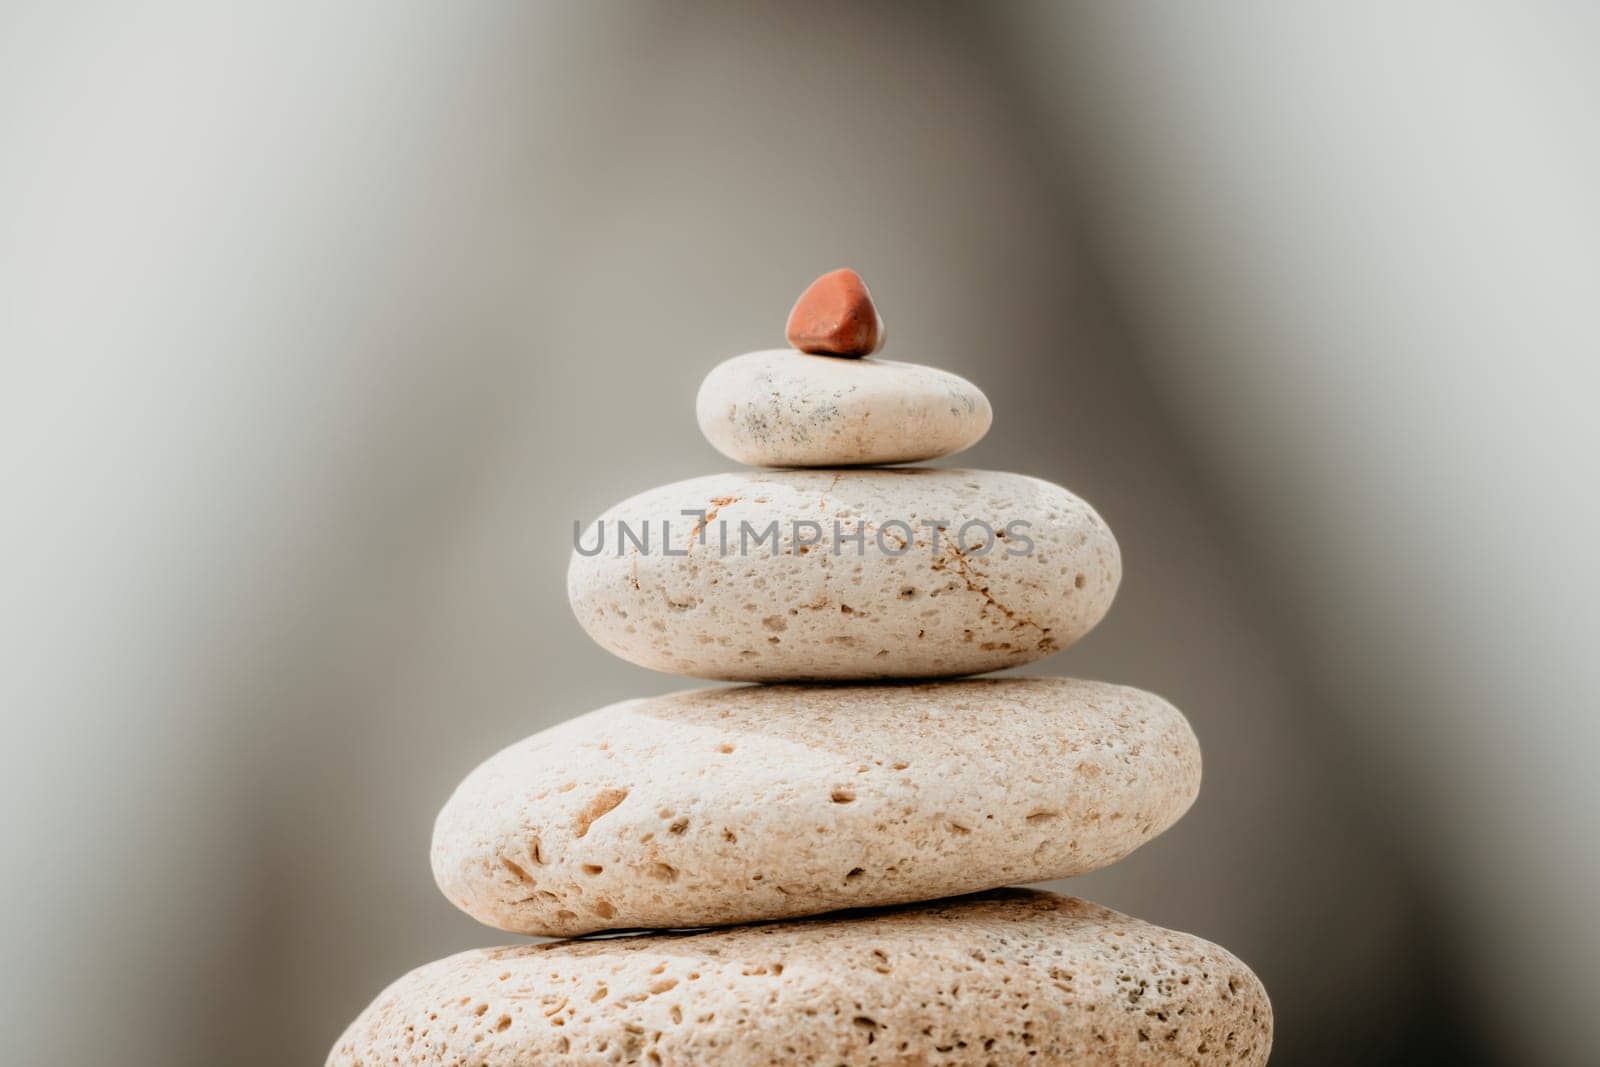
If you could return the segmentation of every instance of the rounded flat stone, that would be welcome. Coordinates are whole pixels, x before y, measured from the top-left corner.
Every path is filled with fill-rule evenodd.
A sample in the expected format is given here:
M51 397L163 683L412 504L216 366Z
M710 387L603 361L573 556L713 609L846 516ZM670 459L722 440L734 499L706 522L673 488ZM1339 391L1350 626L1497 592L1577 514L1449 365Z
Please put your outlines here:
M618 504L578 535L568 574L568 598L581 625L599 644L626 660L648 668L704 678L757 681L948 677L1017 666L1066 647L1088 632L1108 611L1121 575L1120 553L1109 529L1089 505L1058 485L1014 473L953 469L898 468L839 471L754 471L706 476L647 491Z
M903 903L1084 873L1113 863L1175 823L1196 797L1202 772L1198 743L1181 713L1157 696L1128 687L1062 678L1006 678L901 686L753 686L699 690L614 704L527 738L486 761L461 784L436 820L432 851L434 876L448 900L484 923L518 933L565 936L605 929L705 926L798 916L851 907Z
M763 1067L797 1064L1090 1065L1265 1064L1272 1043L1273 1015L1265 989L1247 966L1227 951L1193 935L1170 931L1078 899L1024 890L1008 890L922 906L680 935L652 935L473 950L423 966L391 985L348 1028L327 1059L328 1067L493 1067L554 1062Z
M975 385L954 374L926 366L878 359L844 360L786 349L748 353L723 362L708 374L699 391L696 408L699 425L706 438L719 452L741 463L772 467L828 467L916 462L953 454L972 446L986 434L993 418L989 401Z

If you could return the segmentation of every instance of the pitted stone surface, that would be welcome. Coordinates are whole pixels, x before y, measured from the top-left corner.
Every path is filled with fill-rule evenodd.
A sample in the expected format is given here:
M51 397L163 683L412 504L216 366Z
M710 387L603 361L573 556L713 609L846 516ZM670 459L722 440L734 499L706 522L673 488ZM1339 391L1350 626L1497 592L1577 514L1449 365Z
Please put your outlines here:
M755 686L698 690L613 704L516 743L477 768L458 788L437 820L432 853L434 874L447 899L485 923L519 933L565 936L605 929L718 925L936 898L1010 884L1072 876L1111 864L1172 825L1196 798L1202 773L1198 743L1183 716L1163 699L1135 688L1062 678L1011 678L894 686Z
M603 647L639 666L691 676L738 681L848 680L946 677L1001 669L1033 661L1072 644L1106 615L1121 577L1120 553L1109 528L1088 504L1059 486L1021 474L961 469L894 468L833 471L754 471L705 476L643 492L613 507L579 536L568 571L568 598L581 625Z
M545 1063L744 1067L802 1064L899 1065L1051 1065L1264 1064L1272 1041L1272 1008L1258 978L1231 953L1191 935L1169 931L1078 899L1022 890L1008 890L930 905L698 933L570 941L470 951L418 968L389 987L350 1026L328 1057L328 1067L526 1067Z

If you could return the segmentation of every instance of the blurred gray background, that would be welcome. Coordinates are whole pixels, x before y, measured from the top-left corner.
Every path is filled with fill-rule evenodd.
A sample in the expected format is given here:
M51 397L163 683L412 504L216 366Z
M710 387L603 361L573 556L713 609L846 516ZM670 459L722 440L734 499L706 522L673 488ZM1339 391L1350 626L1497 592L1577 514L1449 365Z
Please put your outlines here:
M1225 944L1262 974L1278 1012L1277 1063L1592 1063L1600 752L1597 363L1600 359L1600 16L1591 4L1407 3L603 4L0 4L0 629L6 942L0 1008L8 1064L313 1064L384 983L432 957L505 939L453 910L433 888L426 855L433 816L457 780L502 744L604 702L691 685L618 662L585 639L564 603L571 524L640 489L728 466L695 431L698 379L722 357L779 343L788 304L818 272L848 264L865 274L891 327L890 356L949 367L981 384L997 411L991 436L959 462L1048 477L1091 499L1121 539L1127 576L1113 614L1090 638L1032 671L1099 677L1161 691L1189 714L1207 755L1202 798L1177 828L1111 870L1071 882L1070 891Z

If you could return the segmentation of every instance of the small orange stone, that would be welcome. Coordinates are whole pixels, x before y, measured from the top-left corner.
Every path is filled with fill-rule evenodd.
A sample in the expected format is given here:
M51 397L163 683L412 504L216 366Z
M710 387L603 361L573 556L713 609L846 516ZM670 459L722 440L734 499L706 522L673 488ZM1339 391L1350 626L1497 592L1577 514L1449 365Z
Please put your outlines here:
M854 358L865 356L880 349L887 335L884 324L861 277L852 269L844 268L822 275L803 292L791 311L787 322L786 335L790 345L804 352Z

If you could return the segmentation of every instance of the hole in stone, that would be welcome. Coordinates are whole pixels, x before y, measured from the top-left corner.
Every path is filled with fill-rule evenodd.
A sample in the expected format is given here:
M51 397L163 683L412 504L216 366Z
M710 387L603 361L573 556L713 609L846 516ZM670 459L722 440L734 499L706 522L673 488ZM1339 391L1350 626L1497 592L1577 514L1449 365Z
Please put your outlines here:
M575 816L573 827L575 837L580 839L584 837L595 822L621 804L629 794L629 790L624 788L613 788L600 791Z

